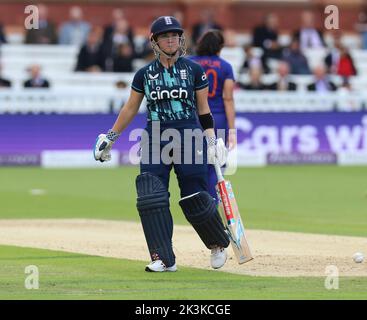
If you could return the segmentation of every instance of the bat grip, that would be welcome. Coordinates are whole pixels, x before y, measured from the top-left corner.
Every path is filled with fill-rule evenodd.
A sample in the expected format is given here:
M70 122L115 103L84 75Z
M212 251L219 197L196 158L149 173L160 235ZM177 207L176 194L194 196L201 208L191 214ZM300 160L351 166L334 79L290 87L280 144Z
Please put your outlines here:
M216 160L215 163L216 164L214 164L217 177L218 182L220 182L224 181L224 178L219 164Z

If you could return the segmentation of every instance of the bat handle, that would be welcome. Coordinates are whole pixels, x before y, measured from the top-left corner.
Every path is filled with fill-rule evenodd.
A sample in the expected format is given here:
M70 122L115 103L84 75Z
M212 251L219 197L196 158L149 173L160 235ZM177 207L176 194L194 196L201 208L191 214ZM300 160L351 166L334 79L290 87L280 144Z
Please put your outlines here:
M217 177L219 183L220 182L224 181L224 178L222 173L221 168L218 162L216 160L214 164Z

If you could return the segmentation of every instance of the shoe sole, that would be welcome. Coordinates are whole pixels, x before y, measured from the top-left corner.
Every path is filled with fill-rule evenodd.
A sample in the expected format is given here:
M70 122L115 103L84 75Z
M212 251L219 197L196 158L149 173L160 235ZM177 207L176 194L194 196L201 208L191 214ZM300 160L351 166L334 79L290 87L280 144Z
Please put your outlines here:
M226 259L222 265L218 267L214 267L212 266L213 269L218 269L222 268L225 264L227 260L227 256L226 255Z
M146 266L145 269L146 272L156 272L160 273L165 272L176 272L177 270L178 269L174 270L166 269L162 271L153 270Z

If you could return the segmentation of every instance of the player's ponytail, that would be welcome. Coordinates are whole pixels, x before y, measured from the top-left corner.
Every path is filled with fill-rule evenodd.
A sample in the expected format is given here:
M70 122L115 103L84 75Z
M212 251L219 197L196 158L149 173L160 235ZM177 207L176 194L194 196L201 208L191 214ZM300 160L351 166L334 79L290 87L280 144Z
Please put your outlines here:
M199 56L208 56L219 55L220 52L224 45L224 38L222 32L219 30L212 29L203 34L200 38L196 47L196 54Z

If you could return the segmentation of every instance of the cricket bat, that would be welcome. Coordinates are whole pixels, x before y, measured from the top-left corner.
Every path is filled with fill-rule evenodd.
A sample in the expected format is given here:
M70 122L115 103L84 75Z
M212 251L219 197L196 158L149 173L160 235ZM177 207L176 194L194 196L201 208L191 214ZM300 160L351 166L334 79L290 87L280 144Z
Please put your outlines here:
M238 263L241 264L245 263L253 259L246 237L244 228L233 191L232 187L230 182L225 180L222 174L220 167L218 163L215 163L215 168L218 182L216 186L216 189L219 201L219 208L226 231L229 236L232 248L235 254Z

